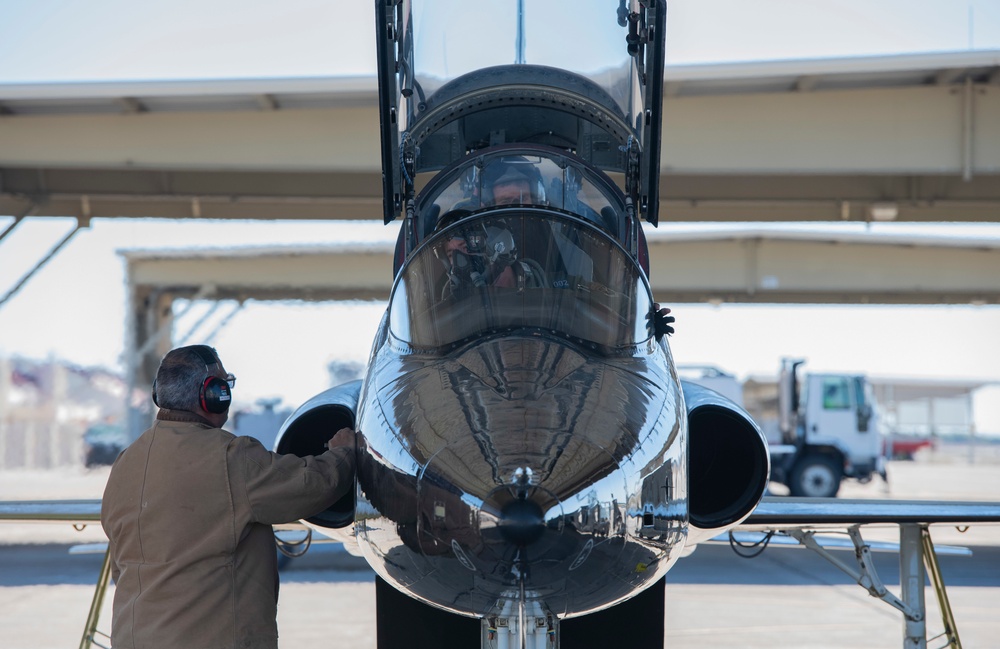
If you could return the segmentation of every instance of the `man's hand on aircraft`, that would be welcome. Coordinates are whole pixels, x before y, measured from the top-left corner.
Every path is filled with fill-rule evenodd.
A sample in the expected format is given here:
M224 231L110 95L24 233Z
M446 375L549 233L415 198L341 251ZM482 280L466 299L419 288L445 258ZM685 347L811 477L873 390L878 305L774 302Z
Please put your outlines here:
M328 441L327 446L330 450L339 447L345 447L354 448L356 443L356 435L353 429L345 427L341 429Z
M664 335L673 334L675 329L670 325L675 321L675 317L669 315L671 310L665 307L661 308L658 303L653 303L653 312L646 317L652 319L653 331L655 337L657 341L661 340Z

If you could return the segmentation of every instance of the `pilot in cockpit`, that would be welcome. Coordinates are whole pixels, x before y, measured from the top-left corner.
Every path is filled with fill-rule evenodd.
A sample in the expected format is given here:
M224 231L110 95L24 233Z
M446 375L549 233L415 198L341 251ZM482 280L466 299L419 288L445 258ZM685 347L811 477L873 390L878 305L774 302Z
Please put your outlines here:
M473 287L478 288L489 286L504 288L536 288L544 285L544 274L540 266L532 260L519 260L517 247L512 231L504 220L498 219L487 224L478 223L461 230L459 234L449 239L445 245L448 264L448 280L443 298L457 289Z
M429 279L440 301L479 294L482 289L502 289L501 293L534 289L568 289L579 295L576 302L564 295L536 293L532 299L542 299L553 308L568 309L572 303L586 311L599 304L610 305L622 297L617 288L622 268L614 246L600 231L613 236L619 227L601 221L609 207L601 208L601 195L577 175L544 159L533 160L521 155L498 156L454 179L450 187L461 190L462 198L435 223L437 231L447 230L445 237L431 244L439 263ZM670 311L656 306L648 316L657 340L672 332Z
M546 285L544 272L539 264L531 259L518 259L518 248L511 225L504 219L500 218L470 226L451 238L445 245L448 269L448 280L442 298L462 287L536 288ZM478 202L478 207L485 207L544 203L544 188L539 171L527 159L519 156L512 158L504 158L486 166L482 179L482 195L455 206L452 211L452 220L463 215Z
M484 205L544 205L548 203L542 175L537 166L521 156L504 158L484 170L483 195L482 200ZM540 241L544 241L554 248L544 256L548 259L560 259L555 268L551 268L546 286L558 287L568 287L572 284L567 278L571 276L577 280L588 282L593 281L593 261L573 240L569 230L551 222L548 228L533 235Z

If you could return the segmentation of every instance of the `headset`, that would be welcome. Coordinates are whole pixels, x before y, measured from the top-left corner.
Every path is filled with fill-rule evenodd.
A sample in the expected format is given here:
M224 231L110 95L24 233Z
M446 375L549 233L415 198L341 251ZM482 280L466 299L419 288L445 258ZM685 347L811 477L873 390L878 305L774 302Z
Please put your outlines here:
M199 391L199 401L202 409L208 413L219 414L226 412L229 408L231 403L231 388L228 380L217 377L211 374L213 366L221 366L221 362L218 358L214 349L206 345L194 345L187 348L193 352L205 363L207 375L202 384ZM156 394L156 381L154 377L151 394L154 405L159 407Z

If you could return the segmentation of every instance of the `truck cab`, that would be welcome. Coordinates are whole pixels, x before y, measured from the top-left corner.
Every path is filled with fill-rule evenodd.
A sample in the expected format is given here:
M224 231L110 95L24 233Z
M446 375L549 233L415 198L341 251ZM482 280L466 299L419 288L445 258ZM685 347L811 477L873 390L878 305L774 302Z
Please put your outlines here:
M788 486L793 496L834 497L843 478L854 478L866 483L876 472L884 477L883 447L877 411L871 385L863 375L824 373L811 373L800 378L797 371L804 361L784 358L779 383L780 426L783 444L795 451L783 455L776 464L779 468L775 477Z
M771 480L786 485L792 496L819 497L835 497L842 481L850 477L866 483L877 473L885 479L883 433L873 389L866 377L858 374L800 372L803 360L783 359L777 387L772 381L740 383L736 377L713 366L699 365L678 365L679 376L684 380L711 389L747 409L754 417L767 437L771 462Z

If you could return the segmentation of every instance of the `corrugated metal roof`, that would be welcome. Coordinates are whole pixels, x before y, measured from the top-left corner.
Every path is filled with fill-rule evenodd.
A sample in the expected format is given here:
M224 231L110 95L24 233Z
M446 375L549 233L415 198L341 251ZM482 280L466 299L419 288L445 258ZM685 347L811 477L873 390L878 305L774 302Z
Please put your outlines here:
M945 85L964 82L967 77L976 83L1000 84L1000 50L971 51L907 54L884 56L789 60L720 64L668 66L665 76L668 95L693 95L812 91L840 89Z
M8 114L40 115L45 114L114 114L134 112L243 111L322 108L373 104L378 96L375 77L315 77L310 78L229 79L205 80L92 82L20 84L0 84L0 103Z

